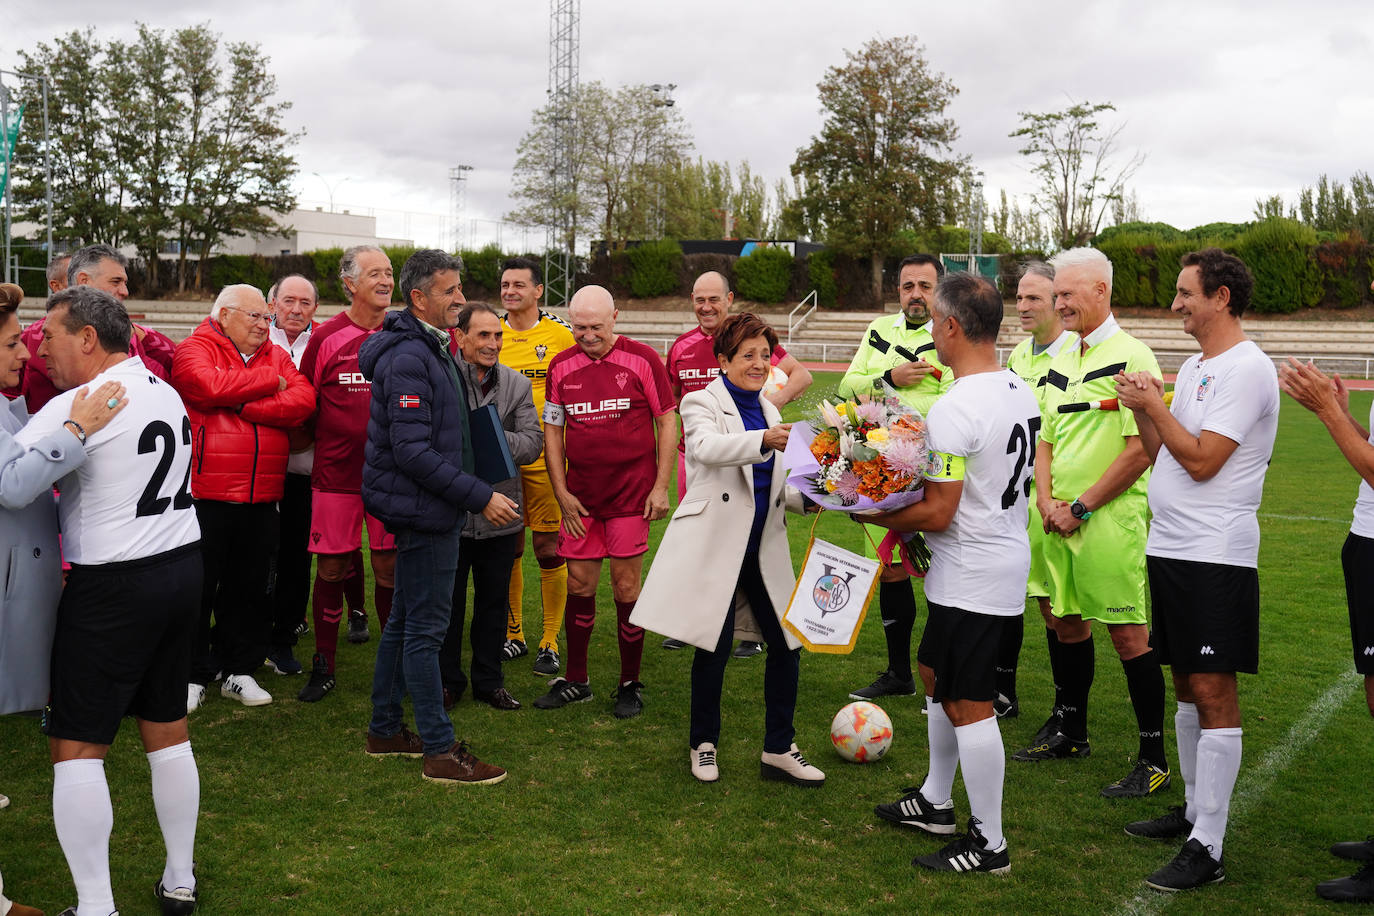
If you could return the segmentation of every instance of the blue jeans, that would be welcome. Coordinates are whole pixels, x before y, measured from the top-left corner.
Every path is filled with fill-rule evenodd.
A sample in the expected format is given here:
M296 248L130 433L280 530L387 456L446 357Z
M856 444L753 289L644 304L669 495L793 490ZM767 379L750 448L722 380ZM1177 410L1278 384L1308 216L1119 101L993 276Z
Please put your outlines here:
M443 705L439 652L449 625L462 524L440 534L406 530L394 532L397 548L393 610L379 641L372 693L373 713L368 729L375 735L386 738L397 734L403 725L401 701L405 692L410 694L418 734L426 754L440 754L450 749L455 741L453 727Z
M768 647L764 675L765 733L764 752L787 753L794 739L793 718L798 690L800 649L790 649L763 582L756 552L744 556L736 588L743 590ZM694 748L707 741L718 745L721 726L720 704L725 670L732 653L735 612L732 597L715 651L696 649L691 670L690 722L689 743Z

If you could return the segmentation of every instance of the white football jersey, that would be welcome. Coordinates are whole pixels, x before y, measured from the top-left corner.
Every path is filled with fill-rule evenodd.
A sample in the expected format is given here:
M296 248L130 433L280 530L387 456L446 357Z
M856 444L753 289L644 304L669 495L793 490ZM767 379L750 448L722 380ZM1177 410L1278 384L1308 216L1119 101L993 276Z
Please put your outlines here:
M1022 614L1031 557L1027 532L1029 496L1040 426L1040 407L1033 393L1014 372L1003 370L957 378L947 393L932 407L926 423L933 467L957 466L957 459L963 458L963 489L954 518L947 530L924 535L933 555L925 583L925 593L929 601L970 612L1013 617ZM933 475L926 487L948 486ZM945 461L942 456L955 456L955 462Z
M64 424L77 389L93 391L106 381L119 381L127 388L127 405L103 429L89 435L86 445L88 460L58 482L63 558L72 564L91 565L128 561L159 554L198 541L200 533L189 487L192 457L191 426L181 399L171 385L151 373L139 358L130 358L98 374L91 382L53 398L15 438L28 447Z
M1172 415L1192 437L1207 431L1229 438L1238 445L1216 474L1207 481L1195 481L1162 444L1147 489L1152 516L1146 549L1146 555L1256 569L1261 533L1256 516L1275 440L1280 407L1276 372L1273 362L1253 341L1245 340L1208 360L1198 354L1189 358L1178 372L1171 409Z

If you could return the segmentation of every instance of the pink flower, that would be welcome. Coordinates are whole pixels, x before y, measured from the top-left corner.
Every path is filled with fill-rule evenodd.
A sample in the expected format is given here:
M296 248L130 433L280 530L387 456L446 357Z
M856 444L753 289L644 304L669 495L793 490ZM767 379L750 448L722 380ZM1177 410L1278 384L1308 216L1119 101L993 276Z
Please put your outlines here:
M923 477L928 456L924 441L902 438L892 439L883 453L883 460L892 472L917 478Z
M881 426L885 424L887 412L882 403L866 400L858 402L855 406L855 412L861 421L867 421Z
M846 469L835 482L835 489L834 494L839 497L844 505L852 505L857 503L859 495L858 489L861 479L852 471Z

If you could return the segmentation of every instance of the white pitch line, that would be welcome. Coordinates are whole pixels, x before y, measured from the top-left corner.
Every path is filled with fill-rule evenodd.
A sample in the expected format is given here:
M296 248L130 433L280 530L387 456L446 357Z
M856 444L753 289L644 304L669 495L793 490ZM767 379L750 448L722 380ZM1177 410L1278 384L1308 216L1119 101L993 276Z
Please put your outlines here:
M1233 793L1228 818L1228 833L1235 823L1244 819L1270 789L1280 774L1291 765L1298 754L1303 753L1325 728L1331 718L1364 676L1349 668L1311 705L1291 728L1283 740L1277 744L1255 765L1242 774ZM1118 916L1145 916L1158 913L1166 908L1175 895L1145 889L1120 904L1115 911Z
M1350 518L1340 518L1292 515L1271 513L1257 513L1259 518L1275 519L1289 521L1302 521L1349 524Z

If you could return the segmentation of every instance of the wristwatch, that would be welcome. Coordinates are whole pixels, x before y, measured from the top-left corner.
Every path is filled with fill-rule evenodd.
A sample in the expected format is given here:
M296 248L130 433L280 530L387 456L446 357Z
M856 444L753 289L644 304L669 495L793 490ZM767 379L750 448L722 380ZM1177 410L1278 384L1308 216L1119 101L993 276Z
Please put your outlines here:
M1081 521L1085 521L1091 517L1093 513L1079 498L1074 500L1070 506L1071 515L1075 518Z

